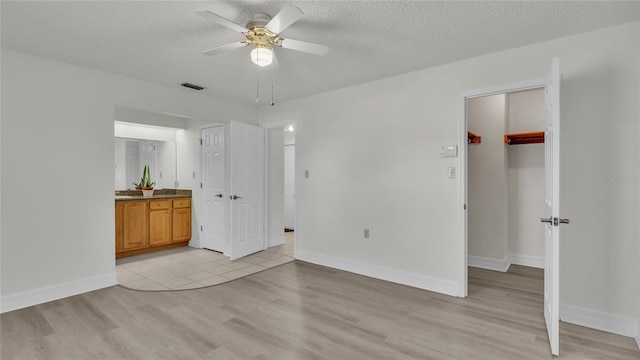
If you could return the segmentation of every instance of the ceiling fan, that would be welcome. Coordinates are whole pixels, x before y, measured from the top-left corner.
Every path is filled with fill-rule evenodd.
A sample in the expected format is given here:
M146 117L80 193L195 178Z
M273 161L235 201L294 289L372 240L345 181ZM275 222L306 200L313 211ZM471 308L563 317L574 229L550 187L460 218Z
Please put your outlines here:
M197 14L243 34L246 38L245 40L221 46L201 52L206 55L215 55L226 51L248 46L255 46L251 51L251 59L254 64L261 66L269 66L273 61L275 56L273 51L274 47L279 47L322 56L326 55L329 51L328 46L280 37L280 33L290 26L303 16L303 12L297 7L290 5L286 5L278 14L273 17L262 13L255 14L251 20L244 26L239 25L208 10L203 10L197 11Z

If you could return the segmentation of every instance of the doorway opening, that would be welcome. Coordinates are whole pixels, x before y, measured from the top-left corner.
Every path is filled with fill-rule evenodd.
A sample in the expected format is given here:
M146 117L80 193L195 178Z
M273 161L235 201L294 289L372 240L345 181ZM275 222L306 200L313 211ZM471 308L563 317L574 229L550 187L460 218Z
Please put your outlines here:
M506 272L512 264L544 269L544 228L537 219L544 211L544 160L545 94L543 88L534 88L466 99L468 131L478 137L468 143L467 158L468 264L474 267Z
M509 99L521 103L517 107L535 107L544 114L544 102L538 105L530 105L531 98L538 98L541 90L544 100L544 89L548 82L546 78L527 81L470 91L460 94L461 117L460 122L460 144L468 144L461 147L459 153L461 208L460 215L463 226L461 237L462 249L460 296L464 297L468 296L469 265L494 270L506 271L513 257L509 258L509 228L503 225L508 223L509 216L513 217L517 214L508 214L509 197L509 150L504 143L504 135L509 133ZM530 121L518 121L514 114L514 131L528 125ZM490 208L484 209L476 201L486 201L491 202ZM513 188L516 194L527 189ZM472 219L474 207L478 208L477 213ZM544 121L539 126L539 130L544 130ZM471 135L479 136L481 138L472 140ZM535 113L529 109L526 113ZM489 221L483 218L489 215ZM498 241L490 237L497 236ZM541 146L539 145L522 145L526 146ZM538 241L543 242L542 236Z
M266 125L268 138L267 163L267 200L268 204L267 217L268 247L292 257L296 239L296 199L295 195L296 181L296 136L297 124L293 122Z
M560 218L560 113L560 88L561 78L559 57L551 60L550 77L465 92L460 94L459 99L460 116L459 120L460 128L459 139L461 144L467 143L472 138L468 126L468 103L470 99L493 95L542 88L546 91L544 104L545 124L542 138L544 143L544 212L540 221L545 223L544 238L545 245L543 287L543 309L545 322L552 354L559 355L559 246L560 234L558 226L562 223L569 223L569 220ZM461 176L460 187L461 201L459 213L462 229L460 239L461 251L460 268L459 296L466 297L468 293L468 282L469 272L468 268L469 244L469 212L467 208L469 201L468 156L469 152L467 146L461 146L459 162ZM520 140L527 138L529 134L520 134L516 137ZM495 224L504 219L493 219L489 225ZM504 135L505 142L514 138Z
M500 300L496 300L496 305L503 308L520 307L536 302L543 307L544 267L544 228L537 218L544 213L545 165L545 155L543 131L545 127L545 93L542 87L470 98L466 100L466 118L469 135L467 154L468 278L469 296L476 298L496 293L507 294ZM544 320L540 317L535 316L527 321L533 326L544 327Z

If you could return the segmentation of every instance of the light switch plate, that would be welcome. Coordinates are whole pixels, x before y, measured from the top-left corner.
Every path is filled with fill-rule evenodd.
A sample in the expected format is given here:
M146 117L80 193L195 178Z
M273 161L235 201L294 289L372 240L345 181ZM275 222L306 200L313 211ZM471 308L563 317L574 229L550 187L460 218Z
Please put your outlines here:
M457 157L458 153L458 150L457 145L445 145L441 147L440 156L443 158Z

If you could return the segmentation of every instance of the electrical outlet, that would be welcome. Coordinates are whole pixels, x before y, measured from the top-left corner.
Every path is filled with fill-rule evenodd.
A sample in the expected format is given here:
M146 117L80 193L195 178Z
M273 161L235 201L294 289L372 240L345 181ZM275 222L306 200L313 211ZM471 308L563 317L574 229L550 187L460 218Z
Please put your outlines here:
M364 238L366 239L370 238L370 232L368 228L365 228L364 231Z
M448 167L448 178L451 179L455 179L455 167Z

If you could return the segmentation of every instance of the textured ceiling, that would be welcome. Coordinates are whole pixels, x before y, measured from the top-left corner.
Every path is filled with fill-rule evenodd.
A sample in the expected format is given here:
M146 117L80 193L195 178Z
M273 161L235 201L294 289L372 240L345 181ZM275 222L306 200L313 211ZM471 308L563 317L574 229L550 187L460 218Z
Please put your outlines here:
M640 19L640 2L575 2L524 1L510 2L360 1L193 1L1 1L1 33L2 47L96 69L174 86L189 82L207 87L204 93L246 103L256 103L256 79L259 75L262 103L270 103L271 77L275 76L275 102L296 98L420 69ZM248 47L215 56L203 56L202 50L242 40L242 35L195 14L196 10L210 10L244 26L255 13L276 14L286 3L298 6L306 15L282 33L283 37L324 44L330 47L330 53L323 57L277 48L278 70L260 69L250 62Z

